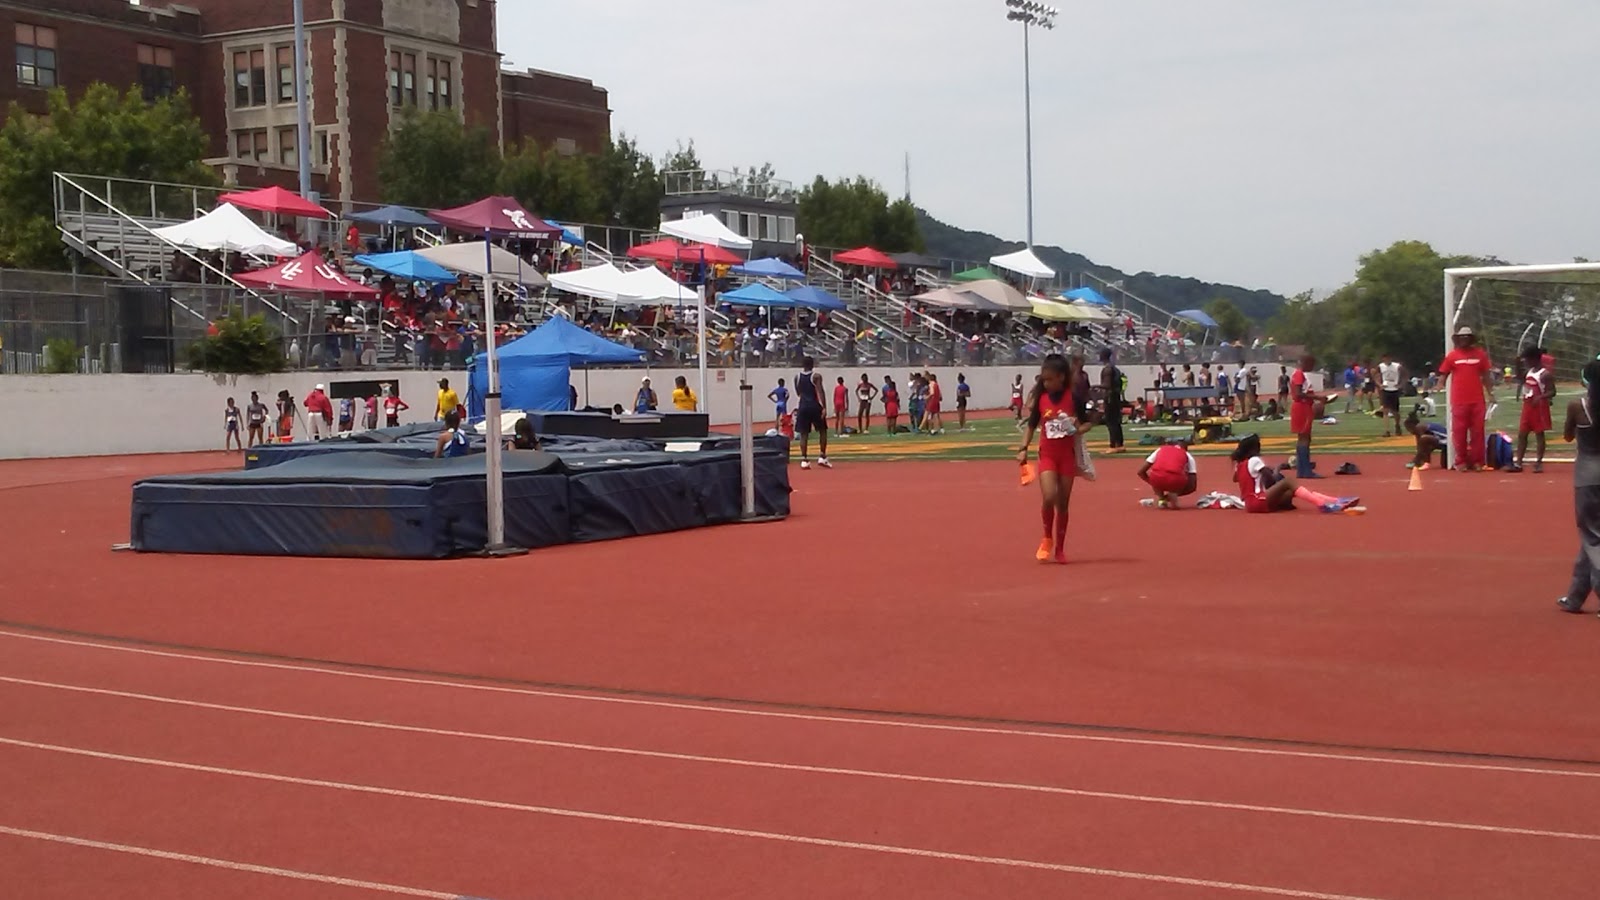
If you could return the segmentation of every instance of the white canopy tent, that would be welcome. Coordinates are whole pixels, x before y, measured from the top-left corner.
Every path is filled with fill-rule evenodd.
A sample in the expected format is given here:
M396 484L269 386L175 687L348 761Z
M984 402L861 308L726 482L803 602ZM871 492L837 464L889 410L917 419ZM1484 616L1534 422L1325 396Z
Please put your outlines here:
M739 235L730 229L716 215L699 215L672 221L662 220L661 231L666 234L687 241L708 244L726 249L748 251L752 249L753 243L751 239Z
M298 255L301 251L294 243L275 237L253 222L234 206L224 203L210 212L191 221L156 229L152 232L164 241L177 246L191 249L289 257Z
M997 307L1027 313L1032 310L1032 303L1016 289L1007 283L994 279L983 279L961 284L960 291L979 295Z
M579 270L555 274L549 277L550 286L559 290L611 303L633 299L628 292L628 286L623 280L625 273L609 262Z
M1039 259L1029 247L1011 253L993 256L989 259L990 264L1030 278L1054 278L1056 273Z
M486 241L475 242L446 244L417 251L418 256L452 271L482 278L491 276L495 280L503 280L531 287L544 287L550 282L531 265L513 254L497 246L489 245L486 250Z
M695 303L699 301L699 294L694 288L685 287L653 265L621 273L621 283L631 300L641 305Z

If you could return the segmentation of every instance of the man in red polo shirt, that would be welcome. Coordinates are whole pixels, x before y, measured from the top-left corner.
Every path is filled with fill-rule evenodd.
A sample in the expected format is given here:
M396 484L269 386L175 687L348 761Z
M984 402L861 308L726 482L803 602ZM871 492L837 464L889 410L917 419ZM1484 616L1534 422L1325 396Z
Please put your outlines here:
M1478 345L1472 328L1463 326L1453 336L1454 348L1446 356L1439 368L1439 374L1447 378L1451 423L1453 462L1457 471L1480 471L1484 468L1486 447L1485 422L1492 384L1492 365L1488 352Z

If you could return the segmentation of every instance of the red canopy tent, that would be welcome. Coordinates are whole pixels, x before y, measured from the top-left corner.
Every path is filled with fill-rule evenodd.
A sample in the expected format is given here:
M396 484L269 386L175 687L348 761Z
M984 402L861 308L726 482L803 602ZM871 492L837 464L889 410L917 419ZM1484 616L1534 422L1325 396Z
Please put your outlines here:
M638 245L628 250L626 255L632 258L684 263L699 263L736 265L743 262L741 258L726 249L712 245L700 243L682 244L669 238Z
M376 301L381 297L378 291L355 282L329 265L318 251L312 250L294 259L274 267L240 274L234 278L242 284L271 291L318 294L334 299Z
M869 246L865 246L837 254L833 258L833 262L837 265L853 265L874 268L893 269L898 267L899 263L886 254Z
M285 215L309 218L333 218L333 214L324 208L303 198L299 195L280 187L275 186L251 191L225 193L217 198L219 203L226 203L239 207Z
M543 220L528 211L513 198L506 196L492 196L471 204L446 210L429 210L428 215L441 224L458 230L481 234L487 232L494 236L517 238L539 238L560 237L561 228Z

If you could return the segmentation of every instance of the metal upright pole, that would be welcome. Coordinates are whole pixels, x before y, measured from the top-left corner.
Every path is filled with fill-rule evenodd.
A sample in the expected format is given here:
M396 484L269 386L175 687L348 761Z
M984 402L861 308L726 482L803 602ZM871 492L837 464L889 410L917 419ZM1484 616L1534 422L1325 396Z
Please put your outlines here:
M503 472L500 383L495 342L494 285L492 244L490 230L484 231L486 265L483 280L486 339L487 388L485 393L487 538L485 552L491 555L512 555L526 551L506 546L504 531Z
M310 130L306 84L306 41L304 0L294 0L293 8L294 20L294 70L297 113L297 152L300 194L308 199L312 197L310 169Z
M1022 26L1024 41L1025 152L1026 186L1027 243L1030 249L1034 244L1033 172L1032 163L1031 104L1031 73L1029 39L1030 25L1025 21Z

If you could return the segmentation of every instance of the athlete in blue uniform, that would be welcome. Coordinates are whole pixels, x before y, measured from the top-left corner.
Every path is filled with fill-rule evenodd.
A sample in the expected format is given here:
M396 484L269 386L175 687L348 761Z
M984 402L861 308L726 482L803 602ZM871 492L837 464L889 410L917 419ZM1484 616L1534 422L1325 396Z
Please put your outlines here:
M466 432L461 428L459 411L451 410L444 417L445 431L440 434L436 443L435 458L453 458L467 455L469 442Z
M814 372L814 359L808 356L803 359L804 370L795 381L797 408L795 424L800 443L801 469L810 469L808 458L808 438L811 431L816 430L819 434L819 452L818 465L824 468L832 468L827 458L827 446L828 432L826 412L822 402L823 384L821 376Z
M775 428L782 428L782 418L788 413L788 404L790 393L785 384L785 380L780 378L775 389L769 393L768 398L775 406Z

